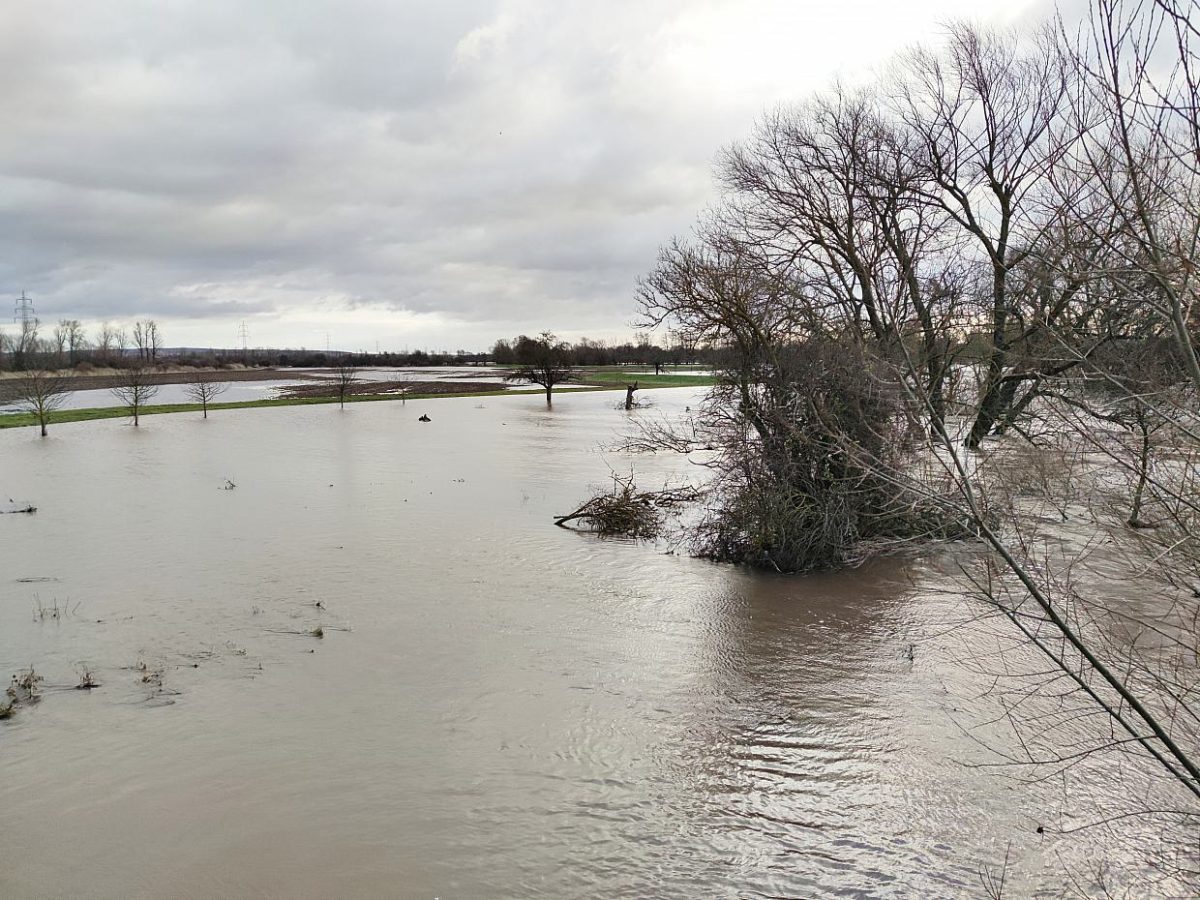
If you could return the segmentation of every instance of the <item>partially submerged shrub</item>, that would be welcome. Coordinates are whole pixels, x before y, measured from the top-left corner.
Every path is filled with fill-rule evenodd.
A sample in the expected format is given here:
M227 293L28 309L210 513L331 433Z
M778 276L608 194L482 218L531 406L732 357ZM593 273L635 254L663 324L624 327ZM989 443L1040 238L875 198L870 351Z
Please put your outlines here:
M607 536L620 536L647 539L657 537L661 531L663 510L693 500L697 497L695 490L689 488L637 491L632 475L626 478L615 476L612 490L594 495L572 513L556 518L556 524L564 527L571 522L580 522L596 533Z
M747 352L747 357L734 359L694 421L692 435L656 435L653 444L714 452L706 464L715 475L708 494L713 499L691 542L696 555L791 573L855 565L874 553L923 540L964 537L975 533L953 504L941 496L936 481L922 473L924 438L919 411L912 409L903 386L890 376L884 363L849 342L827 339L776 345Z
M693 537L693 551L701 557L787 572L800 572L857 565L873 555L924 540L943 540L977 536L957 512L916 490L896 483L871 485L866 478L817 484L807 478L782 479L755 471L748 465L736 480L726 481L714 495L716 500Z
M39 686L45 679L31 666L27 671L21 672L13 676L6 693L10 700L10 706L25 703L35 703L40 699Z
M78 610L80 604L76 603L72 607L67 601L60 605L56 597L48 607L41 601L39 596L35 594L34 599L34 621L44 621L48 620L57 621L64 619L73 614Z

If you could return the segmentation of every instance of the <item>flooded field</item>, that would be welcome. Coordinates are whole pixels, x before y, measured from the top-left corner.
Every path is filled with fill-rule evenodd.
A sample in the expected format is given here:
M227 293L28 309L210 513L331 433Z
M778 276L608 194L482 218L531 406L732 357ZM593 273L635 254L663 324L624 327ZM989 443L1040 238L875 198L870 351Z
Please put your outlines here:
M550 412L536 396L268 409L155 417L136 430L117 420L56 426L44 441L31 428L0 432L1 491L39 507L35 515L0 515L0 679L33 666L45 679L43 700L0 724L0 896L7 898L374 897L981 897L980 871L1009 859L1011 896L1059 896L1066 866L1125 854L1130 840L1095 831L1069 838L1037 833L1063 803L1055 785L1029 785L971 765L993 759L957 722L987 716L986 683L961 664L976 636L967 602L946 590L945 559L885 560L847 574L785 579L716 566L652 545L597 540L551 524L630 461L603 451L629 424L610 393L564 395ZM678 458L638 458L642 484L690 472ZM672 415L698 399L692 390L655 391L653 413ZM74 690L86 671L101 687ZM1098 778L1096 792L1124 790Z
M477 367L403 367L399 368L362 368L356 370L356 380L365 384L394 381L406 382L453 381L469 384L489 382L480 389L490 389L492 382L502 382L505 370ZM286 396L286 389L298 386L309 386L334 379L334 369L295 369L296 377L288 377L284 370L277 379L221 381L219 374L213 379L224 386L215 403L249 402ZM120 406L123 402L108 388L74 390L64 396L59 409L84 409ZM150 402L156 405L180 404L194 402L188 391L189 386L184 375L184 383L160 385ZM25 405L16 401L0 401L0 414L25 412ZM523 381L503 384L507 389L528 390L531 386ZM558 390L575 390L575 386L563 385Z

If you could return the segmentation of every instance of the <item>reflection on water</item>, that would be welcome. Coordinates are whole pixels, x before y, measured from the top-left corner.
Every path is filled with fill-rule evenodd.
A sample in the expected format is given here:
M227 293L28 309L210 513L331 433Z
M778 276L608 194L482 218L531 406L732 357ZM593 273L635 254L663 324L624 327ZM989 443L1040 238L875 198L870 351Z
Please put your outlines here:
M0 678L34 664L50 686L44 701L0 726L1 897L315 897L978 896L980 866L998 864L1011 841L1018 896L1062 885L1060 854L1076 847L1035 834L1044 796L965 765L983 752L953 725L948 707L972 691L933 632L957 601L925 589L936 574L889 560L844 575L794 579L758 576L623 541L602 542L553 527L551 520L626 461L600 453L628 420L604 393L561 397L550 411L536 397L291 408L155 418L137 430L114 420L56 427L44 441L31 429L0 433L4 493L37 504L36 516L0 516ZM688 471L679 460L649 456L636 462L643 485ZM658 415L697 402L692 391L652 391ZM73 614L45 621L32 613L53 601L70 603ZM92 693L70 690L85 665L104 686Z

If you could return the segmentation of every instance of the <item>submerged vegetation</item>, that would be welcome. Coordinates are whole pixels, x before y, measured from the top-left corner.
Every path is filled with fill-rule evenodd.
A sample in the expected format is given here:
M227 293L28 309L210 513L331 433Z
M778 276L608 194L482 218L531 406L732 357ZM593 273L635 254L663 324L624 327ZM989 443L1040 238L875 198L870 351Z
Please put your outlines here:
M992 668L1018 753L1007 762L1032 777L1060 777L1073 815L1111 821L1133 816L1156 823L1171 850L1147 849L1145 859L1166 892L1200 889L1194 830L1200 822L1200 710L1196 690L1200 611L1200 356L1197 351L1200 250L1200 28L1193 3L1103 0L1078 32L1059 22L1028 36L955 26L942 50L918 49L897 61L883 86L835 90L766 117L750 140L726 153L718 169L724 196L691 237L666 246L638 292L646 326L667 326L686 343L716 352L717 386L686 422L645 428L630 449L681 451L708 468L707 513L691 531L696 553L787 573L850 565L881 551L970 536L987 551L966 565L963 587L1021 638ZM1100 810L1072 776L1102 758L1152 777L1161 800L1136 791Z
M41 688L44 678L32 666L27 670L13 675L6 692L7 701L0 705L0 720L12 718L19 707L35 704L41 700Z
M555 524L563 527L576 522L601 535L648 539L656 538L662 532L664 512L697 500L699 495L695 489L686 487L661 489L656 491L641 491L637 489L632 475L624 477L614 474L612 488L594 495L574 511L555 519Z
M439 399L447 397L487 397L542 393L542 390L502 389L439 391L418 390L381 393L348 391L343 399L336 393L222 402L158 404L139 406L139 416L193 412L209 413L213 411L310 405ZM128 417L132 414L127 406L80 409L56 409L47 414L46 423L57 424ZM714 380L706 375L637 375L644 388L659 388L709 385ZM576 391L599 390L624 390L624 376L603 371L585 371L583 377L587 380L571 387ZM0 414L0 429L39 425L39 419L34 413ZM366 388L369 383L360 383L355 387Z

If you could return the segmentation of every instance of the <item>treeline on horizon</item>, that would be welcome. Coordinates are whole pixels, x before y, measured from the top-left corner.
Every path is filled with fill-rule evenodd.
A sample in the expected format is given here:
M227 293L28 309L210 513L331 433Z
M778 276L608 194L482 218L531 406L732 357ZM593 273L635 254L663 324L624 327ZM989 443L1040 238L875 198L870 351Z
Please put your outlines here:
M522 344L538 340L525 335L496 341L490 351L431 351L427 350L367 352L300 349L221 349L169 348L164 345L162 331L155 320L139 320L128 330L105 322L90 336L78 320L63 320L47 330L36 318L17 324L14 334L0 330L0 372L51 371L71 370L83 375L98 367L122 369L151 366L316 368L349 364L362 367L425 366L515 365ZM560 344L565 364L573 366L647 366L714 365L720 362L721 350L679 342L664 347L643 335L637 340L618 343L585 338Z

